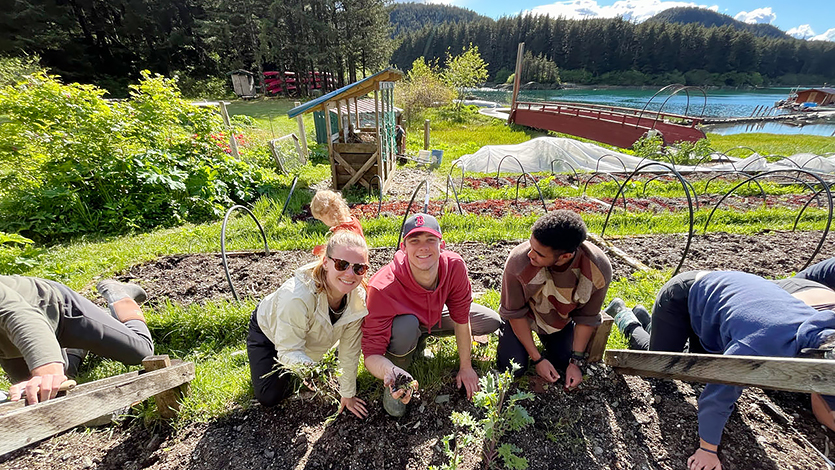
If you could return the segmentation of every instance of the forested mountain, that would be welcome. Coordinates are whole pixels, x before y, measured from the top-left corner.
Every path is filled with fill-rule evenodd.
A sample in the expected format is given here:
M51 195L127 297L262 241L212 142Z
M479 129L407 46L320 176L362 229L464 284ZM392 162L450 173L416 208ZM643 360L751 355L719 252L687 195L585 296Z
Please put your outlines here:
M351 82L388 64L392 48L386 0L169 0L21 0L6 3L0 22L0 55L39 54L44 65L67 80L103 85L135 81L142 69L170 76L176 73L196 78L225 77L227 72L242 68L257 72L261 70L323 71L333 73L340 84Z
M452 23L469 22L487 18L471 10L458 7L438 4L410 3L396 3L392 5L389 15L390 21L393 27L393 35L397 36L405 32L418 30L428 25L436 25L444 23Z
M473 22L432 26L402 35L400 44L392 56L392 62L402 68L407 68L415 58L425 54L427 59L443 58L448 47L457 52L470 43L478 46L492 77L502 70L512 70L515 64L517 43L525 42L526 50L537 56L541 55L556 63L564 77L564 70L577 71L581 81L616 73L633 73L656 76L658 81L669 83L685 81L701 85L707 75L720 74L723 85L762 84L764 79L801 74L813 81L832 80L835 76L835 43L759 37L750 32L738 30L731 26L708 28L695 24L682 24L652 21L636 24L619 18L574 20L528 15L496 19L484 19ZM747 74L745 80L732 74ZM789 77L788 82L796 81L797 77Z
M639 24L619 19L568 20L527 14L493 20L465 9L440 5L400 4L388 7L384 0L18 0L9 2L0 19L0 55L39 54L44 65L67 81L94 83L116 90L135 80L143 68L169 76L176 74L194 81L214 79L218 87L228 87L226 74L234 69L332 72L341 86L393 63L406 72L417 57L444 59L448 49L455 55L471 43L478 47L493 80L507 78L514 68L518 42L526 42L526 50L550 77L556 66L563 81L636 85L666 83L745 85L835 81L835 42L805 41L790 38L764 37L730 24L708 28L701 25L734 20L707 10L678 9ZM401 31L393 41L392 32Z
M668 9L660 12L646 21L655 21L685 24L695 23L706 27L713 27L730 26L738 30L750 32L757 36L776 38L789 38L790 36L773 25L767 24L750 24L739 21L730 16L706 9L695 7L679 7Z

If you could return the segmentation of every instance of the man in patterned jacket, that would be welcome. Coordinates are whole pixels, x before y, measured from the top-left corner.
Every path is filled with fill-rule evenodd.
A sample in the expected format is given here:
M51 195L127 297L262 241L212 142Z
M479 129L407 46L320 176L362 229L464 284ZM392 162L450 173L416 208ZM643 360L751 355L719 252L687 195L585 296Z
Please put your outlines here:
M559 370L565 371L565 386L571 390L582 382L582 369L585 365L586 347L595 329L602 322L601 309L611 280L612 272L610 261L600 249L586 240L587 230L582 218L572 211L562 210L546 214L534 223L530 239L512 250L505 265L502 283L500 314L504 321L499 331L497 361L500 369L509 368L511 359L522 367L518 374L526 370L530 359L538 375L549 382L554 382L560 378ZM533 341L533 331L538 334L545 350L541 353Z

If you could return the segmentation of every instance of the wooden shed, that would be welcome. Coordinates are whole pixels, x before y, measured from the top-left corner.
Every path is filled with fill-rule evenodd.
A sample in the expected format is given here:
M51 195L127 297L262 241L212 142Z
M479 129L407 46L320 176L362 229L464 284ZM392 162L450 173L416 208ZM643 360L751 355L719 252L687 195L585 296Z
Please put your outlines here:
M379 185L386 189L390 181L389 176L394 169L396 149L395 134L396 119L393 98L394 83L403 78L403 73L393 68L388 68L375 74L291 109L288 113L288 117L293 118L302 114L312 112L323 112L326 116L336 112L338 126L334 129L330 118L325 120L328 148L332 177L332 188L342 190L357 183L366 188ZM370 127L361 127L359 100L370 93L374 94L374 122Z
M820 106L835 105L835 88L831 87L824 87L820 88L816 88L796 91L797 98L794 100L798 103L805 103L810 102L815 103Z

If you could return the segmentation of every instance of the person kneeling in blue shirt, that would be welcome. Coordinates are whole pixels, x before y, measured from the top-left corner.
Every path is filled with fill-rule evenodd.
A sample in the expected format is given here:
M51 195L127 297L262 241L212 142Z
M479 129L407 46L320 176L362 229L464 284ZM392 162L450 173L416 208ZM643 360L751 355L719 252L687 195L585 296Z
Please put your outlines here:
M625 322L631 312L618 300L612 302L619 311L616 320L619 326L630 325L623 329L633 348L660 351L681 352L689 339L689 352L731 355L789 357L801 356L806 348L832 348L835 344L835 292L813 279L799 277L773 282L752 274L728 271L692 271L676 275L659 291L653 311L648 344L644 327L637 321ZM698 401L700 447L688 458L688 468L692 470L722 469L717 453L724 427L744 387L715 384L707 384ZM818 420L827 425L835 425L831 408L835 403L835 397L813 394L813 409Z

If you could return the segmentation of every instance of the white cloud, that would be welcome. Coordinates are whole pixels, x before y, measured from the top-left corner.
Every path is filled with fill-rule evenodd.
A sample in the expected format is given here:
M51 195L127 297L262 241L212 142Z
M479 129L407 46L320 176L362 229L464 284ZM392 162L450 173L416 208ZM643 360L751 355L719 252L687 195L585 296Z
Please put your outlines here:
M678 7L697 7L706 8L718 12L718 5L709 6L690 2L662 0L619 0L610 5L601 5L595 0L568 0L546 5L542 5L529 10L532 14L547 15L554 17L562 16L569 19L592 18L613 18L621 15L625 19L641 22L667 9Z
M828 30L822 34L809 38L809 40L831 41L835 41L835 28L833 28Z
M804 24L788 30L786 34L798 39L807 39L816 35L809 24Z
M434 4L445 4L449 5L454 3L454 0L394 0L395 3L411 3Z
M772 12L771 6L753 10L749 12L743 11L734 16L736 20L751 24L757 24L761 23L770 24L776 19L776 14Z

